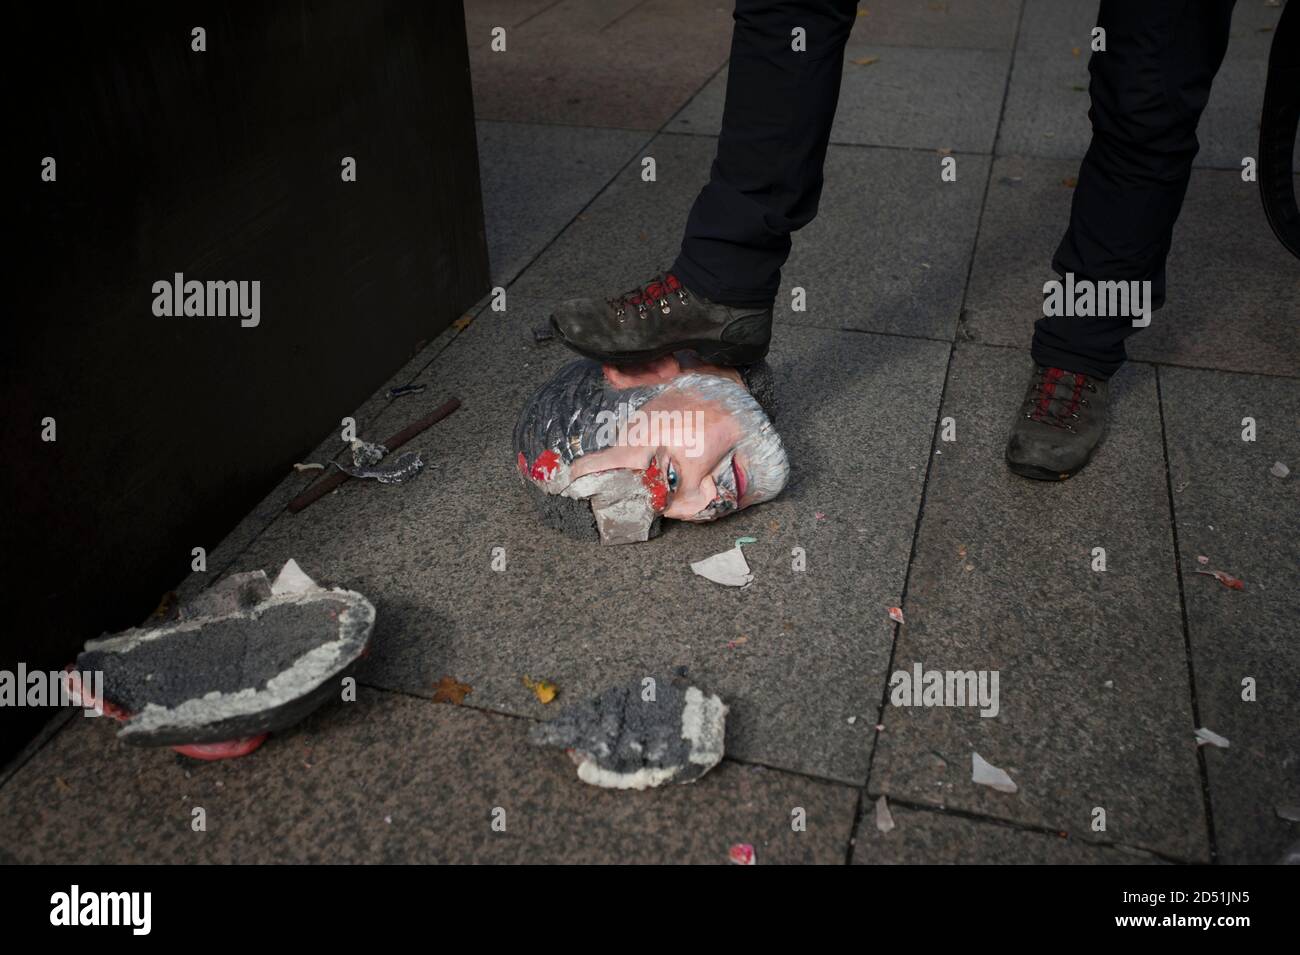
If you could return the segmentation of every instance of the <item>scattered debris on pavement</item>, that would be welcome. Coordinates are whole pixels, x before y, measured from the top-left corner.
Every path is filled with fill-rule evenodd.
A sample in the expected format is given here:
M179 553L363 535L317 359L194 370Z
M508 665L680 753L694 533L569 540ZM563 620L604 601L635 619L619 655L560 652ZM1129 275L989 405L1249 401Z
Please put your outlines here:
M1287 465L1280 461L1276 461L1270 468L1270 474L1279 478L1285 478L1289 476L1290 471Z
M460 408L460 400L453 397L425 416L390 437L382 446L390 452L396 450L418 435ZM338 465L336 471L315 481L286 506L290 513L297 513L339 487L352 476L342 467ZM409 469L412 462L403 455L395 464Z
M660 676L612 687L593 699L571 704L552 719L533 728L528 737L533 744L564 748L577 765L579 779L591 785L614 789L643 789L671 782L688 783L710 771L723 757L727 707L717 695L710 695L686 681Z

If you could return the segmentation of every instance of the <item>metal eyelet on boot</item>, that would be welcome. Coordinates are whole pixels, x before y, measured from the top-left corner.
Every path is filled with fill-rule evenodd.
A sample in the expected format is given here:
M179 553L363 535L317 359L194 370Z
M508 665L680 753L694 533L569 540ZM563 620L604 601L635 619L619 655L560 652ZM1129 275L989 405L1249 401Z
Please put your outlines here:
M665 297L658 300L658 305L662 313L666 315L670 313L671 310L667 298Z

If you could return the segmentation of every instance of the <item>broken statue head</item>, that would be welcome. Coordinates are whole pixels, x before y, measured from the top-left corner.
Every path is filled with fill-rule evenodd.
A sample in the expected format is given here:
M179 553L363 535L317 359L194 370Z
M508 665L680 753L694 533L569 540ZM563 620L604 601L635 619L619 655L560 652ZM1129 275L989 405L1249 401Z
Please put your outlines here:
M659 533L662 518L695 522L712 521L775 497L785 486L789 473L788 458L773 425L771 373L765 363L738 369L703 365L686 353L633 367L617 367L583 359L565 365L527 402L514 428L514 447L519 474L537 502L544 522L573 536L612 544L646 541Z

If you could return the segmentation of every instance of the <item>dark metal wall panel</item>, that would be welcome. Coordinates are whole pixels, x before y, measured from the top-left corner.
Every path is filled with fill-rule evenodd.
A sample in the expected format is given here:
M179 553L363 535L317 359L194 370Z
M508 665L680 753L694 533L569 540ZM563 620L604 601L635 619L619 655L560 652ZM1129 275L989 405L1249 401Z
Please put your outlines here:
M488 290L488 272L462 8L446 0L175 2L160 3L54 3L34 5L11 17L5 65L11 222L12 309L3 357L4 591L10 624L0 636L0 668L63 665L88 636L137 622L188 570L192 546L212 547L285 471L415 352ZM155 317L152 284L178 273L197 280L261 281L260 325L244 329L237 318ZM0 760L31 730L22 713L0 711ZM343 156L356 157L358 180L345 184L339 175ZM56 418L58 442L40 441L40 421ZM57 159L57 181L39 180L44 156ZM191 50L192 28L206 28L206 53Z

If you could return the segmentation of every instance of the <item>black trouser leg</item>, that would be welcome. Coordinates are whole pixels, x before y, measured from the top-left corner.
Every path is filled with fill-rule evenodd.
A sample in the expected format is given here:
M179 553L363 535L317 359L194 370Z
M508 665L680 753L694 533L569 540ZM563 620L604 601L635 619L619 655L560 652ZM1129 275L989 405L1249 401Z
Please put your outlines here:
M1165 260L1198 148L1196 127L1226 49L1234 0L1102 0L1097 24L1106 30L1106 51L1093 53L1090 62L1092 139L1078 175L1068 228L1051 263L1057 273L1073 272L1076 279L1151 281L1152 308L1161 307L1165 296ZM1136 330L1129 319L1058 317L1037 320L1031 351L1036 362L1106 379L1115 372L1126 358L1124 340Z
M823 165L839 93L845 45L856 17L856 0L783 1L737 0L723 124L710 177L690 212L680 253L672 269L690 289L721 303L746 306L771 304L779 286L781 268L789 254L791 233L811 221L816 213L823 180ZM806 30L806 51L792 50L792 29Z

